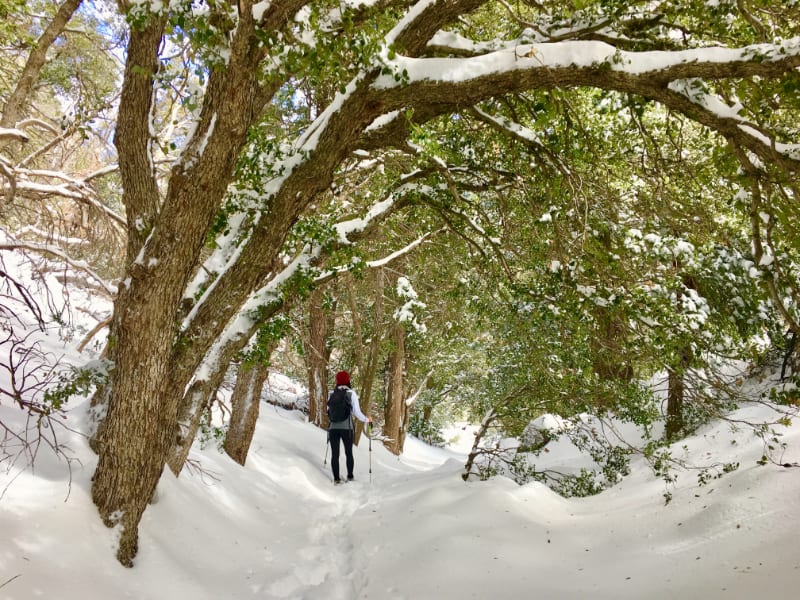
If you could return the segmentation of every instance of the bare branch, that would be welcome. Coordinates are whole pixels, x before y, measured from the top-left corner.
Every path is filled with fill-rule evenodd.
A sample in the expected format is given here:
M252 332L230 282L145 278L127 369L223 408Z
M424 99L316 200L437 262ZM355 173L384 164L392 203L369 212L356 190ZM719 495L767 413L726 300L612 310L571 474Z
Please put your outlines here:
M16 193L17 183L16 178L13 172L7 167L3 161L0 161L0 174L6 177L9 183L9 187L6 193L6 200L8 204L12 203L15 197Z
M88 333L77 347L77 352L82 353L86 346L92 338L98 334L102 329L110 325L114 317L109 317L105 319L100 321L99 321L95 327Z

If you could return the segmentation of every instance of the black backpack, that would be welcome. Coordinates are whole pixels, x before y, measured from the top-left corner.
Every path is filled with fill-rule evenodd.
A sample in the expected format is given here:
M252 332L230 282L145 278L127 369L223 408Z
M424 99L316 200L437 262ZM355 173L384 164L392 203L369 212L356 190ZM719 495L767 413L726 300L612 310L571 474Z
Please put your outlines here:
M336 387L327 401L327 414L331 422L340 422L345 421L351 416L351 405L349 389L342 387Z

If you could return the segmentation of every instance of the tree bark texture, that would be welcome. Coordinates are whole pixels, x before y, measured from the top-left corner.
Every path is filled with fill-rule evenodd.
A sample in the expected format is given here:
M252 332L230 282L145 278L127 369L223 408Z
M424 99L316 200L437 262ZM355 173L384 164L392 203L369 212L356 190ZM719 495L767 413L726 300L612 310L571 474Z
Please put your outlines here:
M227 369L218 369L207 379L198 379L193 382L183 399L189 408L187 421L183 421L175 424L175 431L179 432L174 437L167 459L167 464L175 476L179 476L188 458L194 440L200 428L204 412L211 406L215 396L224 380ZM170 397L177 397L171 394L166 393Z
M394 346L389 356L387 394L383 432L386 437L384 444L394 455L401 455L404 443L407 414L404 391L405 361L405 330L402 324L396 323L393 328L392 337Z
M328 370L329 351L328 347L329 325L329 317L324 306L324 292L318 288L311 293L308 302L308 312L307 335L305 341L305 347L309 400L309 421L320 427L326 428L328 424L327 410Z
M687 347L681 351L681 353L678 365L668 368L668 387L667 410L665 433L666 440L674 440L678 438L683 431L685 424L684 411L686 386L685 385L685 375L691 361L691 349Z
M633 376L633 370L629 362L625 360L625 350L627 333L625 317L610 307L603 307L599 306L594 309L596 327L590 342L592 351L593 370L601 380L629 382ZM613 252L610 234L605 231L598 240L609 255ZM604 397L599 399L603 406L609 407L613 406L615 398Z
M358 375L360 380L363 376L365 369L365 358L364 341L363 320L361 312L358 305L358 294L355 288L353 278L349 277L346 281L346 292L350 314L352 346L349 351L351 357L350 364L353 365L352 371ZM361 386L363 392L363 381ZM359 393L360 398L363 394Z
M231 411L230 424L224 442L224 450L232 459L241 465L245 463L255 430L260 408L261 394L269 372L268 366L260 361L253 365L241 364L238 369L235 387L231 399Z
M685 417L684 413L687 372L692 362L692 350L690 344L684 344L678 351L677 357L673 364L667 365L668 375L668 387L667 410L665 429L665 436L667 440L677 439L683 431L685 426ZM683 276L683 284L686 289L696 289L696 285L692 277ZM675 297L677 311L681 313L681 300L683 293L680 289ZM676 259L673 266L679 270L682 266L680 261Z
M633 369L630 363L626 358L625 348L627 335L625 323L621 315L615 314L613 310L598 306L594 311L596 327L590 342L592 354L592 360L593 370L601 380L612 382L630 382L633 377ZM598 399L601 406L607 408L612 408L617 400L616 396L611 394L605 394Z
M383 269L379 268L374 271L373 300L373 322L371 327L370 340L364 371L361 375L361 389L360 396L365 410L370 410L374 393L373 388L380 358L381 343L383 339L384 299L384 274Z

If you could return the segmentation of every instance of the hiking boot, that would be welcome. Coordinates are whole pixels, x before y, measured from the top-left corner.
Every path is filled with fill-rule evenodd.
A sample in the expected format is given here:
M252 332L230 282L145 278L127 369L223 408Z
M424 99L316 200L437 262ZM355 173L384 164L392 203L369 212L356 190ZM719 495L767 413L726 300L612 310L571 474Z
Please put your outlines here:
M352 475L348 475L347 478L348 481L352 481L354 480L354 476Z

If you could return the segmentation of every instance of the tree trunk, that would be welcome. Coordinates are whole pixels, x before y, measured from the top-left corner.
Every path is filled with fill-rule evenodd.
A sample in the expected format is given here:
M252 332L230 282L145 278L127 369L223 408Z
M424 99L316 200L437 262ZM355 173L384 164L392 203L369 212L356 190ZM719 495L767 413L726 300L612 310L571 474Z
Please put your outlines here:
M396 323L393 330L393 338L394 346L389 357L389 367L387 387L387 397L383 432L386 437L384 444L393 454L398 455L402 453L405 436L404 432L406 411L404 392L405 350L405 330L402 324Z
M593 368L595 372L601 379L612 380L630 381L633 376L633 369L625 360L623 349L625 344L626 330L624 320L620 315L615 314L610 310L600 308L594 313L598 325L596 333L592 340L593 360Z
M309 398L309 421L320 427L326 428L328 424L327 410L328 368L329 351L328 347L329 325L329 317L324 306L324 292L318 288L313 291L308 300L308 315L307 336L305 340L305 349Z
M356 289L352 277L348 277L346 281L346 291L350 314L352 338L352 346L349 350L351 357L350 362L353 366L353 371L361 379L365 371L365 361L363 319L358 305Z
M667 365L668 375L668 387L667 410L665 429L665 436L667 440L675 440L683 432L685 424L684 413L685 391L685 378L692 361L692 349L688 344L684 344L679 350L675 364ZM692 277L685 276L682 281L686 289L696 289L696 285ZM682 292L680 289L676 294L676 310L680 312ZM677 270L681 267L680 262L676 260L674 265Z
M373 304L373 320L369 350L363 373L361 375L361 390L359 395L367 409L371 403L374 382L380 356L380 350L382 338L384 311L383 295L384 291L384 276L383 269L377 268L374 273L375 281L373 289L374 293Z
M683 427L682 414L682 408L684 392L684 384L682 375L673 370L669 370L668 375L668 388L667 411L665 435L667 440L675 440L678 436Z
M685 425L684 414L685 388L685 373L690 364L691 356L691 350L687 347L682 349L679 361L679 365L668 369L668 387L667 412L665 432L665 436L667 440L674 440L678 438L683 431Z
M475 432L473 444L470 452L467 458L462 476L463 481L468 480L477 457L482 453L480 444L497 415L497 411L496 407L490 407L485 414L480 425L479 429Z
M259 412L261 393L269 371L268 366L261 361L253 365L243 364L239 367L235 386L231 400L231 412L230 423L223 446L227 454L239 464L244 465L252 441Z
M592 356L593 370L601 380L630 382L633 377L633 370L625 355L624 350L626 345L627 331L625 317L612 307L605 307L597 306L594 311L596 325L594 333L590 341ZM598 240L609 255L614 252L610 234L605 231ZM611 407L616 403L616 398L606 396L598 399L602 407Z
M109 398L108 411L97 446L100 452L92 488L93 499L105 523L111 527L121 521L122 529L118 559L128 567L137 549L137 525L161 475L167 452L171 446L177 403L164 401L163 388L168 367L164 357L168 356L173 338L172 324L163 320L159 302L171 299L170 290L153 283L145 290L139 285L122 289L117 301L114 333L116 342L127 351L118 353L114 368L114 384ZM126 320L118 316L127 313Z
M244 67L241 54L231 58L230 72L211 76L207 93L222 105L203 110L195 137L190 141L185 154L186 163L174 166L163 203L149 157L148 123L153 95L153 84L166 17L151 15L145 24L131 31L115 141L118 149L123 191L130 231L126 273L116 302L110 340L116 349L105 420L96 440L99 456L91 493L102 519L108 526L122 525L117 558L123 565L130 566L138 548L138 523L162 473L177 429L177 410L181 397L166 391L177 325L176 320L183 294L220 201L224 195L253 114L256 79L255 70L234 69L235 62ZM219 79L226 76L238 80L223 88Z
M108 398L107 415L95 439L99 460L93 479L92 497L105 524L109 526L121 525L121 532L117 557L123 565L130 566L138 548L138 523L162 473L166 452L171 442L169 436L174 407L162 402L162 392L173 335L173 324L164 308L176 303L174 281L171 277L156 278L130 256L136 242L133 238L129 242L129 264L127 285L121 285L116 302L110 335L114 347L125 351L114 353L113 381L103 394ZM149 113L150 79L157 63L157 49L164 23L155 20L132 35L126 68L126 78L121 103L132 108ZM123 109L117 136L124 138L127 122ZM127 191L128 196L136 194L139 186L133 185ZM154 185L142 193L146 195L154 190Z
M179 433L175 436L167 458L167 464L175 476L179 476L186 462L194 440L199 430L204 412L212 403L216 394L224 380L227 369L220 368L213 373L210 378L194 381L187 392L185 398L190 409L188 413L188 419L175 424L175 431Z

